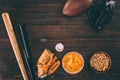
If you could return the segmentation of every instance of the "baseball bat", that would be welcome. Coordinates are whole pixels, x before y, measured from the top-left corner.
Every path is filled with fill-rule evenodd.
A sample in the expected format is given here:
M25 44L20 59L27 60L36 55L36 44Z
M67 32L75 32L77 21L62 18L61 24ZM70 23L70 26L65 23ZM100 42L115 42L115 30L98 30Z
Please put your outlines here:
M3 13L2 16L5 26L6 30L7 30L8 36L10 40L14 53L18 63L20 69L24 80L28 80L28 76L25 68L21 54L17 41L14 31L10 18L8 13Z

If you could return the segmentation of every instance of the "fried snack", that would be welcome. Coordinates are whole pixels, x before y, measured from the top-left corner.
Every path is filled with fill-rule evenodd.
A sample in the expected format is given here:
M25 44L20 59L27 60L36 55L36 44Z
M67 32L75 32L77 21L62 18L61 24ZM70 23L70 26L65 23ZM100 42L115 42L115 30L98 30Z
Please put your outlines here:
M38 72L38 77L41 78L47 77L47 75L51 75L52 74L56 71L60 64L60 63L59 59L57 62L57 58L50 50L46 49L45 49L38 60L37 64Z
M51 67L48 72L49 75L53 74L57 69L59 67L60 63L60 61L56 61Z
M38 70L38 77L42 78L47 76L48 65L45 64L49 61L50 57L49 58L50 53L48 49L45 49L42 54L38 60L37 64Z
M82 69L84 65L84 61L82 57L79 53L75 52L70 52L64 56L62 60L62 65L65 71L72 74L75 74L82 70Z
M57 58L58 57L54 56L51 62L50 66L52 66L54 64L57 59Z
M45 49L42 54L38 60L38 63L36 64L45 64L49 59L49 57L50 53L48 49Z

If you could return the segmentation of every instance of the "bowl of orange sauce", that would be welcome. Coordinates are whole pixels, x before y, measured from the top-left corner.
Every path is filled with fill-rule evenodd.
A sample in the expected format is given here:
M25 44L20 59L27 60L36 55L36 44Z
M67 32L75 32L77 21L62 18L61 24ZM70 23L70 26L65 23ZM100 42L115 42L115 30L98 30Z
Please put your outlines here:
M62 61L62 66L65 71L70 74L77 74L78 73L83 69L84 65L84 60L83 56L78 52L73 51L69 52L63 56Z

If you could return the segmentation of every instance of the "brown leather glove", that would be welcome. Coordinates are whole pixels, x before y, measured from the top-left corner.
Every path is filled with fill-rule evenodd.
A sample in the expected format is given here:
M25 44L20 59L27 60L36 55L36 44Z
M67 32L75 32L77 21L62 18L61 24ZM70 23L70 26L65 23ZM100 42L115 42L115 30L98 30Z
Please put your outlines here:
M67 0L67 1L64 6L63 11L63 15L70 16L75 16L82 12L89 7L93 0Z

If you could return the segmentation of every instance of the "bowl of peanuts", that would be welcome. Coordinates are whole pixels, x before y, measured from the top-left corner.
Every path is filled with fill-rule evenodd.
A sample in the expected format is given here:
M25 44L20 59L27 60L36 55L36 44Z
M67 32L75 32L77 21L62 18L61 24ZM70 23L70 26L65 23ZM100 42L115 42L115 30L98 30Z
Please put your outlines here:
M110 69L111 65L111 58L108 53L107 53L103 51L99 51L95 53L91 56L90 61L90 66L93 71L97 73L105 73Z

